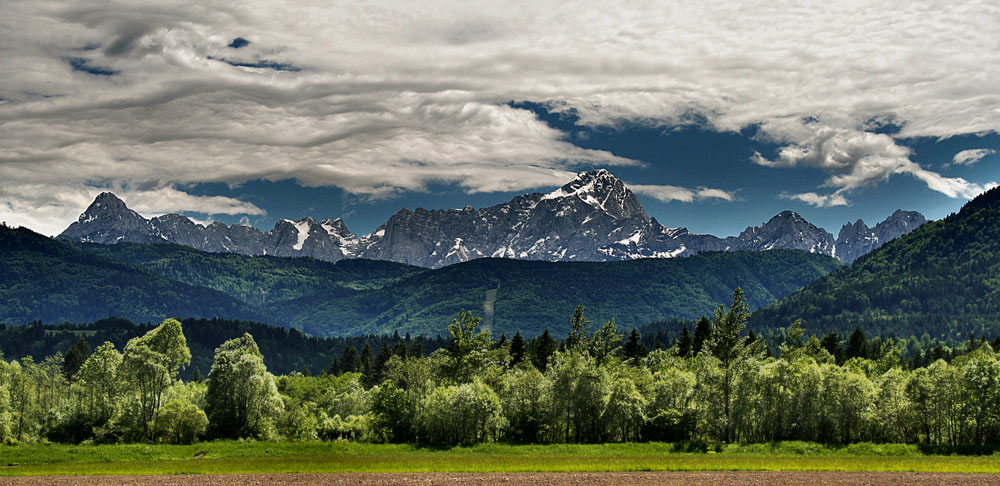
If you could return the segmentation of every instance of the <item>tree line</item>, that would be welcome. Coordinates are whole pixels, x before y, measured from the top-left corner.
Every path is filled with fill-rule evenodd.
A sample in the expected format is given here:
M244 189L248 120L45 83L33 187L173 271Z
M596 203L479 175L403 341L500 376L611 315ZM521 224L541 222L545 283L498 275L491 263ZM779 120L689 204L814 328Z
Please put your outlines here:
M511 443L583 443L633 441L681 441L760 442L798 440L840 444L859 442L904 442L946 447L979 446L1000 443L1000 358L988 341L975 340L916 369L902 364L899 347L891 340L846 342L864 351L837 354L828 340L806 335L798 322L787 328L777 351L745 331L749 310L739 288L729 306L721 305L686 338L682 336L666 349L647 350L638 332L620 333L613 319L594 327L578 306L567 337L559 342L546 332L529 342L519 335L498 340L479 328L479 319L464 311L448 325L447 345L428 354L399 343L380 351L381 363L348 347L326 373L310 376L299 372L276 377L268 371L257 343L248 332L217 347L208 376L181 380L178 372L192 360L181 322L171 319L127 342L121 351L108 341L91 352L85 342L38 362L29 357L8 362L0 359L0 438L10 443L46 440L64 442L148 442L187 443L203 439L249 437L260 439L404 442L449 445L499 441Z

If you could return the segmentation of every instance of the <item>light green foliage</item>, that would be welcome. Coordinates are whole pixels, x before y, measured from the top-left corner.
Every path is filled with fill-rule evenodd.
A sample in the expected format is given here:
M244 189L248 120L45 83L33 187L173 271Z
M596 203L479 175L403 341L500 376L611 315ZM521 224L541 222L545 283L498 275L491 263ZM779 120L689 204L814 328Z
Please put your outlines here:
M603 418L607 428L606 439L617 442L627 442L640 440L642 427L645 421L645 416L647 401L631 378L623 374L612 379L610 394L603 413Z
M608 371L602 367L595 366L595 361L589 354L577 350L557 353L546 375L550 383L550 426L553 434L550 440L570 442L598 442L603 439L604 427L602 417L609 395L609 380Z
M986 431L995 425L1000 417L1000 362L995 354L988 344L984 344L971 354L962 366L963 388L968 397L968 407L967 416L974 422L974 443L983 445L986 441Z
M119 401L125 384L119 375L119 370L124 359L111 342L105 342L92 353L82 365L77 376L79 385L85 392L87 403L87 412L91 422L97 424L102 424L113 418L119 410Z
M130 340L126 346L122 356L121 370L131 391L137 396L137 406L133 408L139 416L133 418L134 426L142 428L149 433L155 416L162 403L163 392L176 380L179 368L188 364L191 357L180 322L175 319L168 319L143 336Z
M154 421L153 432L154 440L171 444L189 444L194 442L205 433L209 421L204 411L196 405L183 398L175 398L169 401L157 411Z
M317 417L318 413L316 404L312 402L301 402L293 400L288 400L285 405L284 410L277 424L277 430L280 435L288 440L298 440L302 441L315 440L318 438L320 421Z
M621 350L621 346L622 336L617 331L614 319L612 318L603 325L596 333L590 343L590 353L595 359L598 365L603 364L609 360L616 357Z
M0 353L0 444L8 440L12 440L12 420L10 403L9 384L10 379L9 370L10 366L3 358L2 353Z
M491 335L489 330L477 331L481 318L473 317L471 313L463 310L455 320L448 326L449 338L449 344L442 368L444 375L456 383L463 383L470 382L484 370L489 364L489 349L492 343Z
M438 387L423 401L420 417L421 429L424 437L431 443L452 445L461 444L465 445L496 440L505 423L499 396L487 385L477 380L471 383Z
M530 359L511 366L507 346L493 343L469 313L462 313L451 326L451 347L425 356L380 352L375 365L385 380L373 388L359 372L313 376L296 373L276 380L268 373L256 343L248 334L220 345L207 383L181 383L175 371L185 360L186 346L178 339L180 328L169 322L129 343L123 356L109 343L100 346L82 365L72 385L62 375L62 356L51 356L39 362L29 358L0 365L0 438L14 442L146 441L191 442L207 431L210 436L274 437L289 441L340 440L451 445L501 441L516 443L580 443L648 441L680 442L692 450L741 451L750 454L763 449L738 444L776 443L783 452L826 450L818 442L861 452L898 453L868 442L907 442L932 450L992 453L1000 437L1000 359L990 346L973 338L963 348L924 368L908 369L898 356L902 345L887 339L849 343L850 352L836 349L836 339L808 337L797 323L787 330L779 357L766 356L760 342L744 338L741 326L747 312L738 291L731 307L720 307L706 327L708 336L700 353L681 356L679 346L624 360L616 356L620 337L611 321L591 335L579 308L575 344L553 353L542 371ZM149 421L143 421L143 405L155 400L162 403ZM156 393L136 377L164 387Z
M546 380L542 373L530 365L523 365L516 368L505 374L499 392L502 408L507 425L504 440L516 443L534 443L540 441L548 411L546 405Z
M273 431L274 424L284 408L273 377L267 370L257 345L248 333L241 337L227 341L217 349L215 360L209 375L206 396L206 410L211 424L210 435L217 437L268 437Z
M383 442L406 442L414 439L415 433L418 400L410 391L397 387L393 381L387 380L371 390L372 434L376 441Z

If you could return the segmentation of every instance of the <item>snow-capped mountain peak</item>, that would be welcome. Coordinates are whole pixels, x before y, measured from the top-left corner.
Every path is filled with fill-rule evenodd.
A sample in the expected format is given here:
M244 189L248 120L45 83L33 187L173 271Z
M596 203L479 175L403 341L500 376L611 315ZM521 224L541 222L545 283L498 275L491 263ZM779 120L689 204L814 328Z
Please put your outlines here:
M101 243L114 243L120 241L178 243L207 251L280 256L307 256L330 261L351 258L383 259L433 268L485 256L554 261L596 261L680 257L707 251L765 250L791 248L829 255L848 261L926 222L920 213L898 211L871 230L860 220L842 228L837 240L793 211L783 211L760 226L750 226L738 236L725 238L691 233L685 228L670 228L647 216L639 200L621 180L603 169L581 173L553 192L526 194L492 207L476 209L468 206L451 210L401 209L368 235L360 237L351 232L341 218L318 221L310 217L279 220L271 231L263 232L247 225L214 223L205 227L182 215L170 214L148 220L126 207L125 203L111 193L104 193L59 237Z

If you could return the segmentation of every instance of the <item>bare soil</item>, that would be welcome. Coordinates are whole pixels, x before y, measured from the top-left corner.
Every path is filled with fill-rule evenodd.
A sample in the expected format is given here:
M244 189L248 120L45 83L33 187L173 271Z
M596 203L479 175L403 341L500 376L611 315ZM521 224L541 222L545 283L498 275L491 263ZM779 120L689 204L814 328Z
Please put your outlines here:
M501 484L508 486L556 486L586 484L591 485L685 485L811 485L815 484L838 485L892 486L913 485L1000 485L1000 475L973 474L933 473L850 472L637 472L633 473L406 473L282 474L190 475L156 476L52 476L0 478L0 486L69 485L189 486L193 485L244 486L273 485L397 485L418 486L456 485L471 486Z

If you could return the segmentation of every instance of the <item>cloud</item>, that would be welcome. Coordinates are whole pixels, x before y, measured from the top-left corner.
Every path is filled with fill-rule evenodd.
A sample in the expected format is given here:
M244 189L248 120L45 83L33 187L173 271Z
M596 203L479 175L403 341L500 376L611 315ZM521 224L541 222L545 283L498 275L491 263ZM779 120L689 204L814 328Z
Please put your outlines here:
M793 194L781 193L778 197L785 199L801 201L816 207L824 207L847 206L848 202L842 194L836 194L821 195L814 192L809 192L805 193Z
M695 4L640 1L610 9L571 9L545 2L478 3L458 10L445 1L396 2L378 5L340 0L301 0L294 5L194 0L164 2L39 0L0 3L0 179L6 186L51 187L44 198L6 199L6 211L76 204L65 224L87 205L58 197L101 185L178 188L195 183L293 179L310 186L335 186L366 198L382 198L447 182L474 192L527 190L560 184L580 168L640 164L612 153L578 147L529 112L508 106L509 101L532 101L579 115L581 124L615 126L624 121L669 126L693 125L729 132L751 126L789 150L768 163L800 166L821 162L838 194L906 172L937 190L958 194L973 192L976 184L940 176L913 164L893 141L901 137L942 137L999 130L1000 96L993 87L1000 74L993 1L972 1L957 10L932 2L907 6L875 5L860 11L849 3L824 2L798 8L772 2L705 1ZM831 144L854 151L848 155L796 156L796 149L820 150L815 127L800 122L809 116L833 131ZM871 119L895 120L901 130L892 137L869 133ZM62 211L35 217L51 228Z
M628 184L628 186L633 192L651 197L665 203L673 201L692 202L707 199L719 199L730 202L735 200L735 196L731 193L723 190L703 187L692 189L677 186L667 185L640 185Z
M74 221L99 193L110 190L123 199L129 207L147 217L151 217L173 212L182 212L212 215L264 215L265 211L251 203L223 196L195 196L170 187L148 188L119 186L105 187L80 186L76 187L65 187L59 183L49 184L13 184L0 182L0 200L7 201L0 205L0 221L4 221L11 225L28 227L42 234L53 236L62 232L70 222Z
M996 150L990 149L970 149L966 150L963 150L957 153L953 158L953 164L960 165L971 165L976 163L985 157L996 153Z
M910 148L899 145L889 135L849 129L837 129L810 122L805 125L814 132L801 143L783 146L778 151L778 155L773 161L756 152L751 159L754 163L768 167L794 167L801 166L819 168L830 174L823 186L837 189L830 195L820 195L814 192L784 196L790 199L796 199L820 207L845 205L849 203L844 195L856 189L888 180L894 174L908 174L922 181L932 190L953 198L963 198L970 199L984 190L984 186L959 178L949 178L925 169L910 159Z

